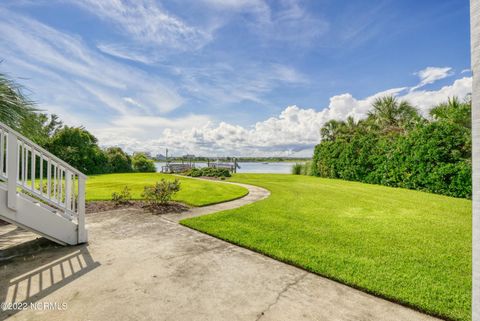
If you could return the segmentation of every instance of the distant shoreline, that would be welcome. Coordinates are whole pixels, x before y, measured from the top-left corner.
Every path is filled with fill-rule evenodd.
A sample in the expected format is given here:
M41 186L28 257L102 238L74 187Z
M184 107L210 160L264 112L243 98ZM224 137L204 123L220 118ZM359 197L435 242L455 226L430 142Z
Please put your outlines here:
M287 163L306 162L313 160L311 159L289 159L287 160L237 160L238 163ZM171 162L182 162L182 161L186 163L191 161L184 159L185 160L179 159L168 160ZM193 160L190 162L197 163L205 163L208 161L204 160ZM166 162L166 160L160 160L152 159L156 162ZM225 162L232 162L230 161L224 160L220 160L220 161ZM210 162L214 162L217 160L210 160Z

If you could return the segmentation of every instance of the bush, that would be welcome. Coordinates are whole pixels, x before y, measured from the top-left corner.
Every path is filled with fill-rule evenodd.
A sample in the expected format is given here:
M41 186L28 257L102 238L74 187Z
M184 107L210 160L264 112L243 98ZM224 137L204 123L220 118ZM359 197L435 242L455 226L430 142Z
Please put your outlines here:
M120 147L111 147L107 149L106 148L105 152L108 161L109 171L112 173L127 173L132 171L132 162L130 156L123 151Z
M309 160L308 162L306 162L301 166L303 166L302 169L302 174L305 175L311 175L312 171L311 172L312 164Z
M302 164L297 163L292 166L292 170L291 171L293 175L300 175L302 174L302 170L303 166Z
M100 174L109 172L108 165L108 160L104 151L98 146L98 142L96 137L82 127L70 127L66 126L55 132L48 144L44 147L48 150L61 159L72 166L87 174Z
M299 163L294 164L292 167L291 173L294 175L312 175L312 164L311 162L307 162L303 164Z
M197 168L192 168L192 169L185 173L185 175L193 177L198 177L202 176L202 170Z
M456 197L470 198L472 193L471 166L471 150L470 105L466 103L456 105L450 102L451 106L440 105L434 109L434 120L424 120L411 127L388 131L384 128L376 129L367 121L358 123L355 128L340 130L334 139L324 139L315 148L312 164L310 168L311 175L357 181L368 183L426 191Z
M144 191L142 195L145 199L152 207L156 207L167 204L178 191L180 191L180 183L178 179L176 179L173 181L168 181L163 178L160 182L156 182L153 186L145 186Z
M220 168L216 168L207 167L203 168L194 168L184 173L186 176L195 177L218 177L220 178L231 177L231 175L228 169Z
M139 172L156 172L156 168L154 163L153 160L149 159L145 154L141 153L138 153L133 156L132 161L132 166L134 171Z
M122 191L118 193L116 192L112 193L112 200L115 204L116 205L125 205L130 203L132 197L131 196L130 190L128 186L125 186L123 190Z

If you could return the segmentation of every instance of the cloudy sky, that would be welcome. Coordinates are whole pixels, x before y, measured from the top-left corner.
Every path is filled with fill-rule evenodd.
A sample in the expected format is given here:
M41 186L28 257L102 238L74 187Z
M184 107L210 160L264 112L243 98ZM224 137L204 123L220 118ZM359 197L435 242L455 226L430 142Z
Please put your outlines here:
M309 156L319 139L319 129L328 119L343 119L350 115L358 118L365 115L374 97L391 94L410 101L426 113L431 106L452 96L465 97L471 89L468 0L404 0L400 1L324 0L88 0L1 0L0 5L0 69L27 87L31 96L45 112L58 114L67 125L84 126L98 137L102 146L120 146L130 151L164 152L165 146L175 154L190 153L213 156L271 155Z

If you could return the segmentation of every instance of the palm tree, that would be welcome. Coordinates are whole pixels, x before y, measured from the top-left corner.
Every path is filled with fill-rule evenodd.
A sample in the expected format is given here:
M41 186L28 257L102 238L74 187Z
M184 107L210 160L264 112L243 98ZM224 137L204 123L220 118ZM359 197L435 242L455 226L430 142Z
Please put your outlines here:
M447 103L443 103L438 105L434 107L430 110L430 115L433 119L437 120L441 120L453 123L464 126L464 127L471 128L471 102L468 101L461 103L457 97L453 97L448 99Z
M19 129L21 123L36 110L33 105L33 102L28 99L24 94L20 85L9 79L4 74L0 73L0 121L15 129Z
M480 321L480 0L471 0L470 4L471 30L471 51L473 78L472 93L472 164L473 174L472 217L473 222L472 227L473 236L472 241L472 278L473 282L472 287L472 321Z
M348 116L345 122L344 123L343 130L346 135L351 136L357 131L359 126L359 122L355 120L353 116Z
M393 96L384 96L386 97L377 98L372 105L372 109L368 114L368 118L380 129L388 132L393 131L402 131L409 127L420 119L418 111L406 101L399 101Z
M329 121L325 123L323 127L321 129L321 134L322 140L329 141L335 141L341 133L341 130L344 124L344 122L335 120L329 120Z

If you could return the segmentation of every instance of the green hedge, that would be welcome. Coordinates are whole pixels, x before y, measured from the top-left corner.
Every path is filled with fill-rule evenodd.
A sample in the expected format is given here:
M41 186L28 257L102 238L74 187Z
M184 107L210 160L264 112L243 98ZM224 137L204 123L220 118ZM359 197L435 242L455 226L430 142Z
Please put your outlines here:
M331 178L335 178L425 191L457 197L471 198L472 189L471 148L471 128L457 120L439 119L424 120L407 130L387 133L381 130L365 130L366 126L360 128L348 135L340 135L334 139L326 139L316 146L311 169L312 175Z
M205 167L206 168L193 168L185 173L183 173L187 176L196 177L230 177L231 175L228 169L225 169Z

